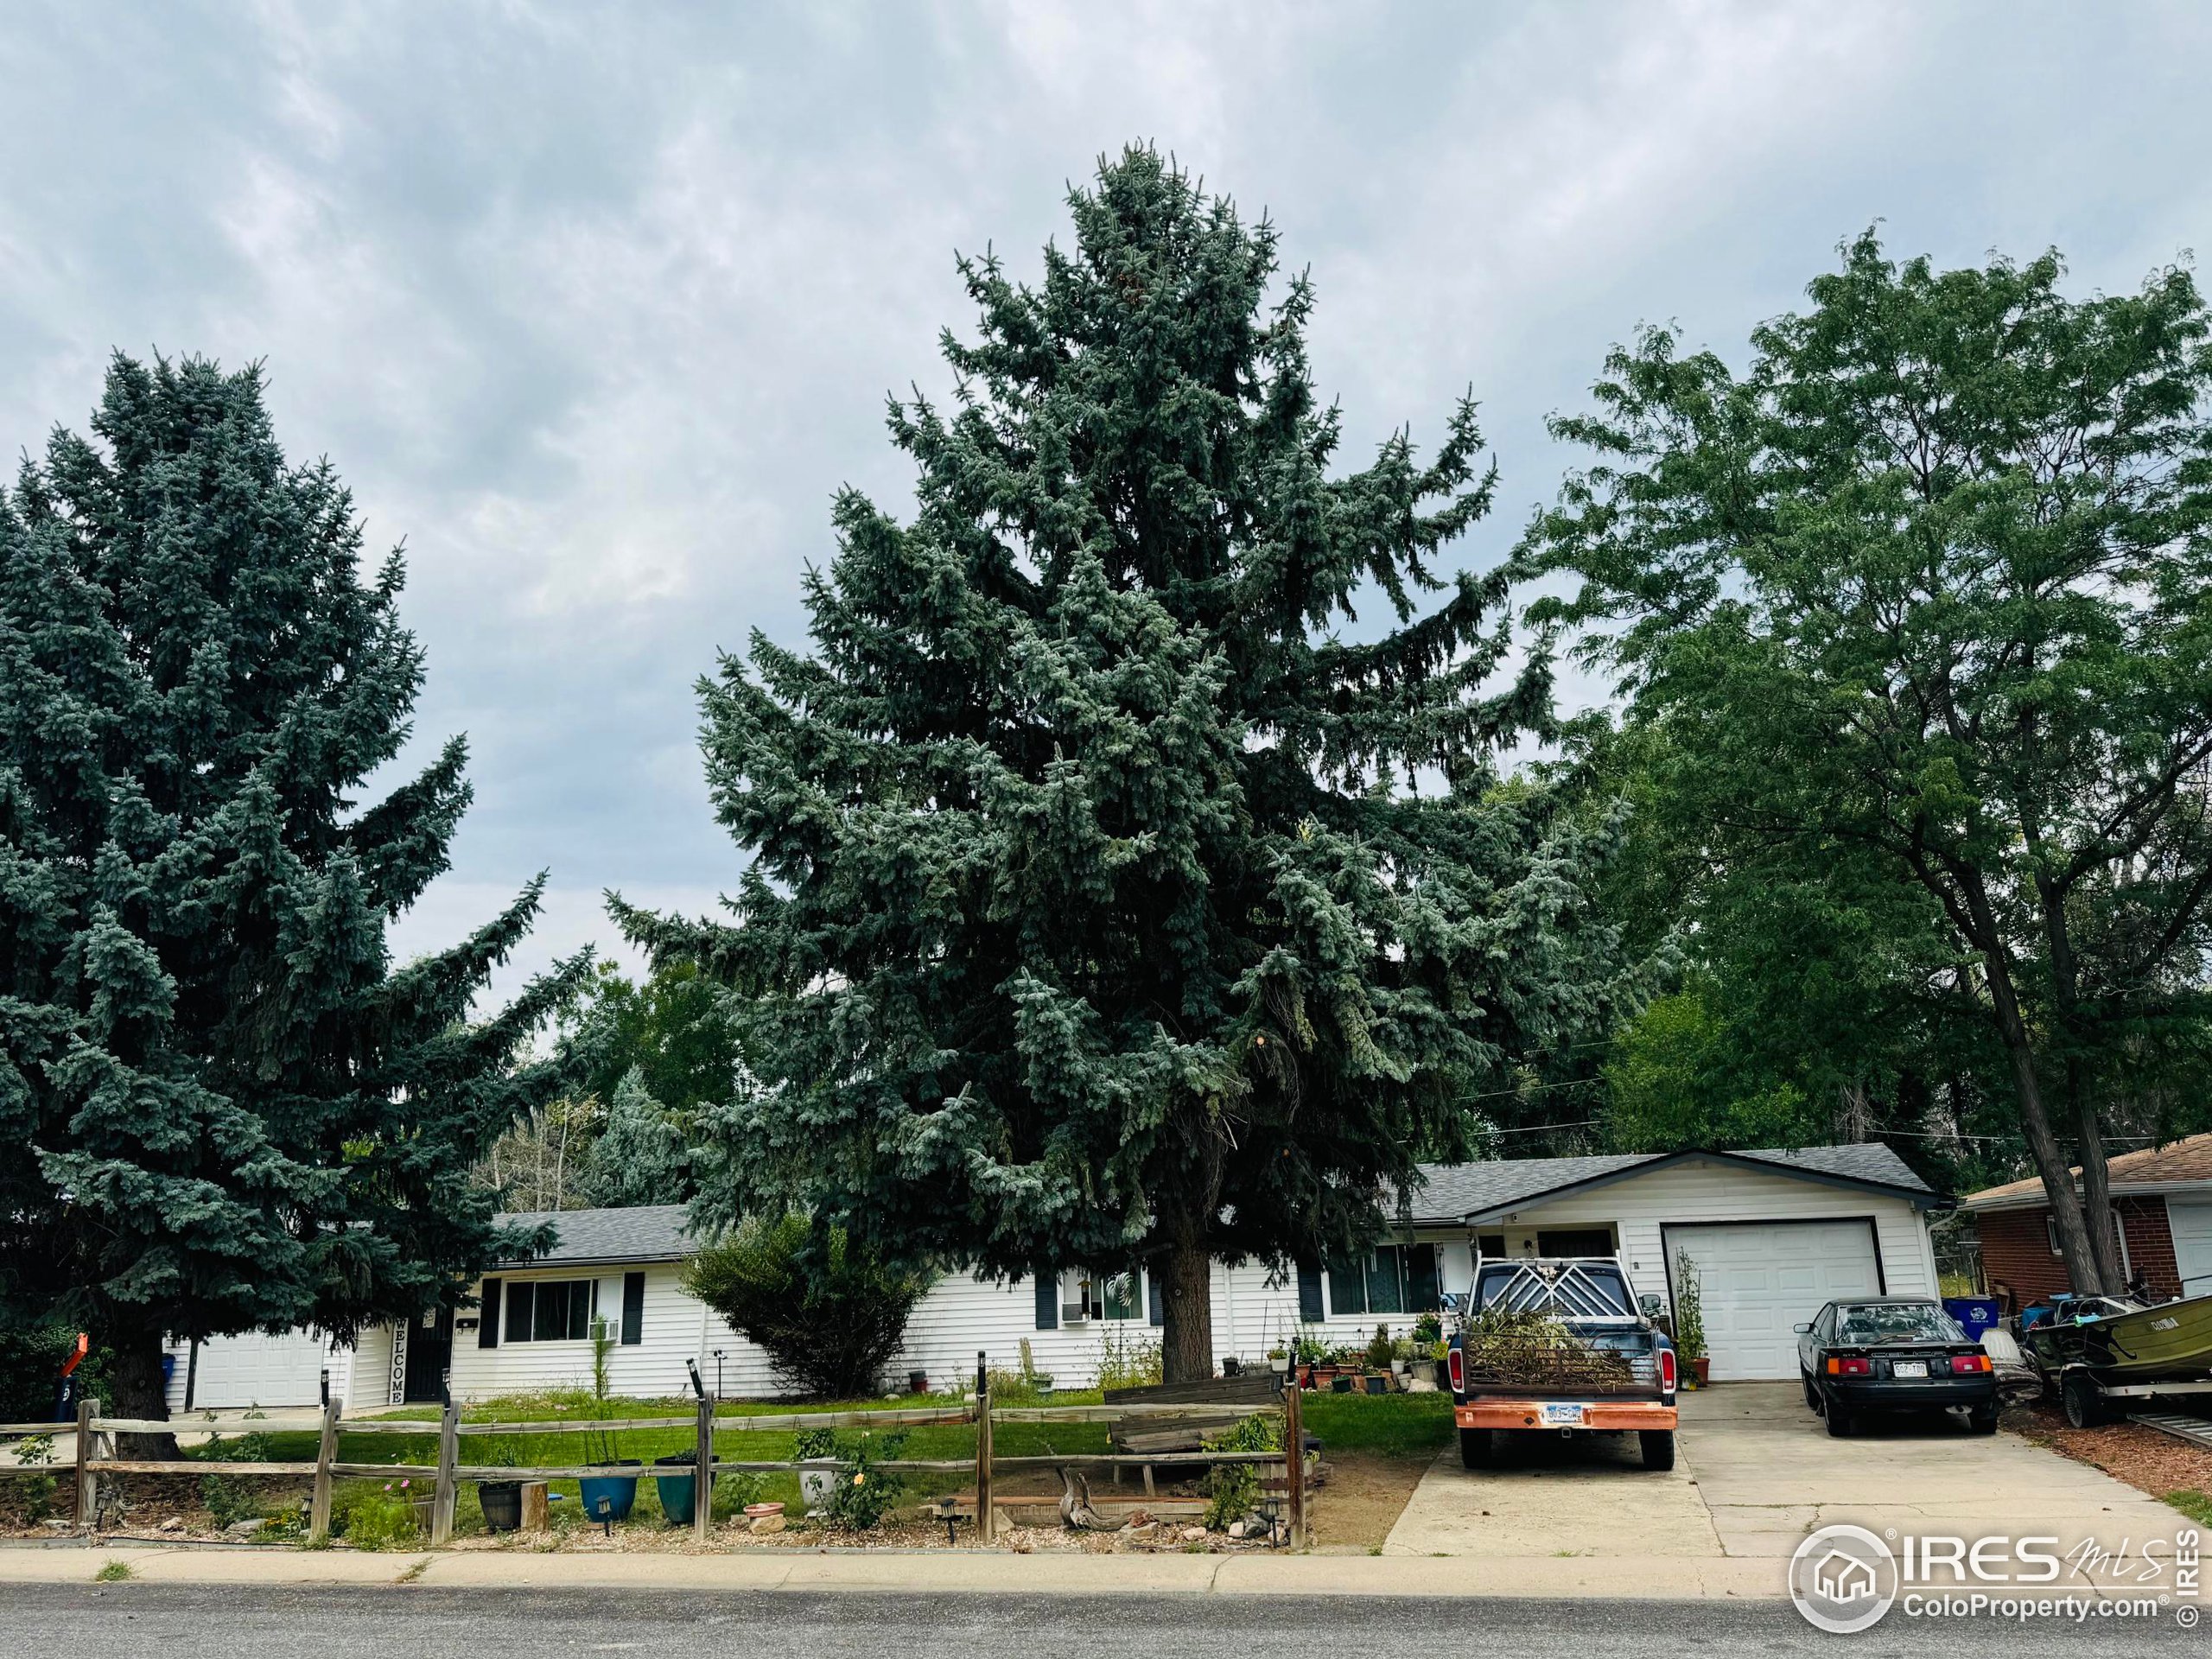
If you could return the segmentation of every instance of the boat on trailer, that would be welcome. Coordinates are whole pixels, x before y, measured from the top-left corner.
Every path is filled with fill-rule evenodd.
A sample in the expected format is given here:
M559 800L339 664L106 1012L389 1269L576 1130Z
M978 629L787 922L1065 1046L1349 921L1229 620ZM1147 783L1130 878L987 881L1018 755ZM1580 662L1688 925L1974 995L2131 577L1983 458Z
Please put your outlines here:
M2112 1402L2146 1399L2154 1395L2212 1394L2212 1294L2153 1304L2126 1296L2085 1295L2058 1298L2045 1309L2030 1309L2022 1317L2021 1340L2033 1365L2058 1393L2069 1422L2083 1427L2112 1417Z

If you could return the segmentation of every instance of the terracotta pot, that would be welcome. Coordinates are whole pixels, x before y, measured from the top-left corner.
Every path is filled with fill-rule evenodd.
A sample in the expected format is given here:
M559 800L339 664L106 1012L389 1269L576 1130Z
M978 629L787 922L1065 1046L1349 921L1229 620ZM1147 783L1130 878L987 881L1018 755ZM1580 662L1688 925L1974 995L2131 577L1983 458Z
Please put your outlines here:
M1709 1386L1710 1357L1700 1357L1692 1359L1689 1363L1698 1387Z

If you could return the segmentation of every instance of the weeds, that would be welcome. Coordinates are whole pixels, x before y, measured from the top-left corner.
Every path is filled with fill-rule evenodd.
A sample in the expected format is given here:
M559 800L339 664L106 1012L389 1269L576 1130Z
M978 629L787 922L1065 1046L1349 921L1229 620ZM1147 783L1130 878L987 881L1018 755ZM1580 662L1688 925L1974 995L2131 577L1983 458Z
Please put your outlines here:
M127 1581L134 1577L133 1570L128 1563L111 1559L100 1567L94 1576L94 1582L107 1583Z

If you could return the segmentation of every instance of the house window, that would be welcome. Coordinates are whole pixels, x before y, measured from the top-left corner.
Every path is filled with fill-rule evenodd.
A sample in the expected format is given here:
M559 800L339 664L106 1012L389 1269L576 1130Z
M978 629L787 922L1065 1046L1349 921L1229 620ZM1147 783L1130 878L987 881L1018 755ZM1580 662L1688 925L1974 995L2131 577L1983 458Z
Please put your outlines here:
M1433 1311L1440 1304L1434 1246L1427 1244L1402 1245L1381 1245L1357 1257L1332 1259L1327 1268L1331 1312L1334 1317Z
M2047 1237L2050 1253L2054 1256L2059 1256L2063 1255L2055 1217L2047 1214L2045 1220Z
M1104 1281L1103 1318L1111 1320L1135 1319L1143 1316L1139 1275L1135 1272L1126 1272L1111 1276Z
M1548 1258L1609 1257L1616 1253L1611 1228L1608 1227L1578 1229L1541 1230L1537 1236L1538 1255Z
M506 1285L503 1339L507 1343L582 1340L588 1337L596 1286L594 1280L572 1281L510 1281Z

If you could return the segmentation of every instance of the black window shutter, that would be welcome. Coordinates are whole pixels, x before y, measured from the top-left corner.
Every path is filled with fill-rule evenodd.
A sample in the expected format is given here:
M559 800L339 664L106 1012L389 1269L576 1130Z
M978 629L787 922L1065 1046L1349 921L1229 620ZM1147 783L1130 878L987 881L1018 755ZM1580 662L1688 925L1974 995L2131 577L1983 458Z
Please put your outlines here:
M502 1307L502 1281L497 1278L488 1278L482 1281L477 1345L480 1348L497 1348L499 1342L499 1330Z
M1432 1243L1417 1243L1408 1247L1404 1254L1407 1286L1406 1311L1409 1313L1424 1313L1438 1310L1441 1305L1436 1248Z
M1306 1323L1320 1323L1325 1318L1323 1301L1321 1274L1318 1267L1301 1263L1297 1268L1298 1293L1300 1320Z
M1059 1312L1058 1276L1048 1269L1039 1268L1034 1277L1035 1306L1035 1328L1041 1331L1058 1329Z
M645 1281L645 1274L639 1271L625 1273L620 1344L623 1345L641 1345Z
M1164 1314L1160 1285L1156 1275L1147 1273L1147 1314L1149 1324L1155 1328L1164 1326Z

